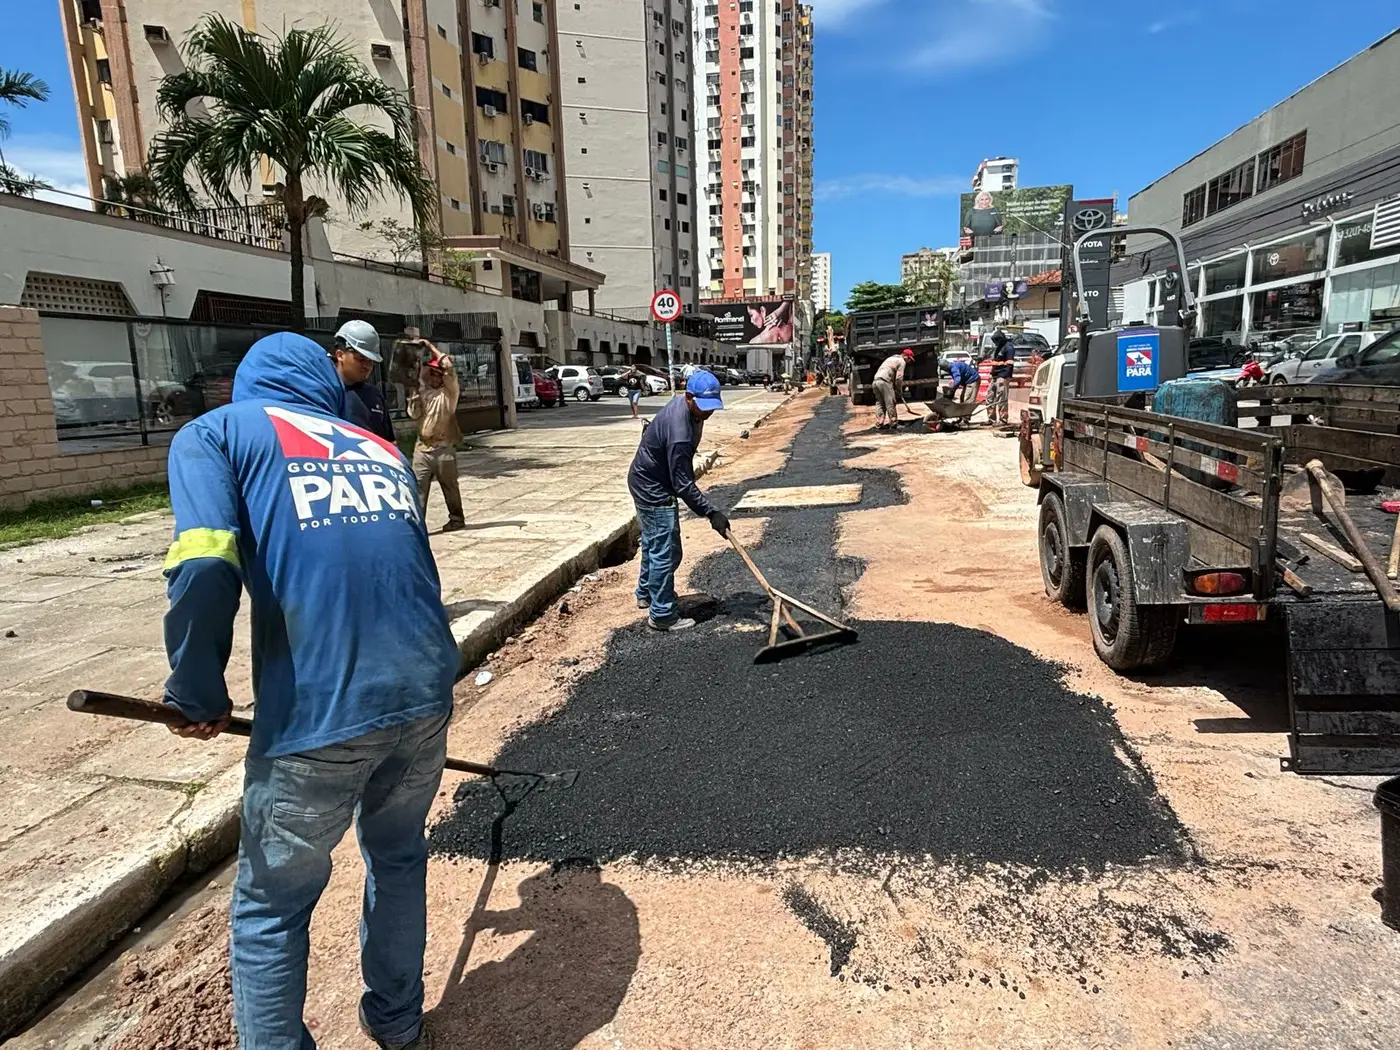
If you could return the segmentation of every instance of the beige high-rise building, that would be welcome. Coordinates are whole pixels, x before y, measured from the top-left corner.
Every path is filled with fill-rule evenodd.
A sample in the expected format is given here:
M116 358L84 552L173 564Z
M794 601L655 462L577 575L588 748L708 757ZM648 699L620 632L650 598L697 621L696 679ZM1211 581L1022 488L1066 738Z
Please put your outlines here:
M695 48L698 55L695 110L703 134L702 299L790 297L800 304L811 302L813 100L812 95L813 26L810 5L794 0L695 0Z
M816 313L830 310L832 291L831 268L832 257L830 252L812 253L812 300L813 308Z
M568 163L569 237L575 261L608 274L606 286L598 292L597 306L610 309L646 307L655 291L668 286L693 310L701 286L696 165L705 148L694 128L689 0L594 0L585 4L562 3L559 10L562 139Z
M283 27L332 25L367 66L408 98L420 118L418 152L425 168L440 187L443 232L450 237L499 237L565 260L570 258L563 139L559 132L561 86L555 0L199 0L60 0L92 196L102 197L105 177L144 170L149 141L162 127L154 105L160 77L184 67L178 44L204 14L219 14L253 31L281 31ZM327 233L336 252L371 257L383 248L382 237L358 228L361 222L389 218L411 223L407 209L391 197L374 203L367 215L348 216L326 189L312 186L332 205ZM263 185L247 187L249 204L271 192L277 174L268 168Z

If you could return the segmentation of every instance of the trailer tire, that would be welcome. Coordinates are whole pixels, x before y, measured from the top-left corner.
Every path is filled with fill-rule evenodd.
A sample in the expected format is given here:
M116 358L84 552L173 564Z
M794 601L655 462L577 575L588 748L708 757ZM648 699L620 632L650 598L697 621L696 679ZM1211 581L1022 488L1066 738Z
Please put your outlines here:
M1139 605L1135 599L1131 561L1123 538L1114 527L1102 525L1093 536L1089 551L1085 581L1085 594L1095 652L1114 671L1125 672L1160 665L1172 655L1182 614L1176 606Z
M1038 535L1039 556L1046 595L1071 610L1082 610L1085 596L1085 561L1074 553L1071 547L1067 516L1062 498L1056 491L1045 496L1040 509Z

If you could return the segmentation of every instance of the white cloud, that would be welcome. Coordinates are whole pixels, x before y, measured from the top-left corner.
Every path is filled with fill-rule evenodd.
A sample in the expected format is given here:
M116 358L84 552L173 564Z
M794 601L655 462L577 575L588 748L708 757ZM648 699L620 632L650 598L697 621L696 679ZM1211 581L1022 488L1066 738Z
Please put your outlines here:
M1188 9L1173 14L1149 24L1145 30L1150 34L1155 35L1175 26L1182 25L1195 21L1198 16L1198 11Z
M958 195L967 187L967 178L959 176L939 176L924 178L874 173L866 173L818 181L814 188L814 199L820 201L830 201L858 195L875 196L898 196L927 198Z
M62 192L40 191L36 196L40 199L73 206L85 207L85 202L63 194L78 194L86 198L90 192L86 167L81 149L70 141L57 136L18 134L0 144L6 162L22 174L38 177L51 185L53 190Z
M915 69L937 75L964 69L1033 50L1042 43L1054 15L1049 0L963 0L939 13L937 31L928 43L916 48L908 58L907 65Z
M845 24L856 14L866 9L883 4L887 0L813 0L813 17L819 27L828 29L839 27Z

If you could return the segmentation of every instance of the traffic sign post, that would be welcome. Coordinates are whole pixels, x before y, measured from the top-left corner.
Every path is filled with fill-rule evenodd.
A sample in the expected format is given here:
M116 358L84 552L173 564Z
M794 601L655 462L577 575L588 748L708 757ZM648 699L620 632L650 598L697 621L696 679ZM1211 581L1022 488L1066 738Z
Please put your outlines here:
M679 296L671 289L662 289L655 294L651 303L651 313L655 320L664 326L666 338L667 370L668 381L675 387L672 325L683 313L683 305Z

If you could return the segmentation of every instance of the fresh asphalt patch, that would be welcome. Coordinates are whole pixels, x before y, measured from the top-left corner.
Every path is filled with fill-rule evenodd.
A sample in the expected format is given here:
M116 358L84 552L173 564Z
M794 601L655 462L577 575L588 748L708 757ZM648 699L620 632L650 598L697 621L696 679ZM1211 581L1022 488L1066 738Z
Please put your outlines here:
M989 633L944 623L860 621L860 643L762 667L751 662L762 637L736 621L764 618L759 589L732 551L706 557L691 580L718 601L718 616L690 632L660 637L641 627L616 632L602 667L584 676L557 713L514 734L496 760L506 768L580 770L575 787L526 799L509 817L502 845L504 859L556 862L581 856L612 860L767 862L818 854L873 871L895 858L1006 865L1076 875L1119 865L1176 865L1194 857L1183 830L1101 700L1069 690L1060 667ZM774 585L838 615L844 586L860 575L861 564L833 553L838 507L773 512L754 557ZM861 483L863 509L907 501L894 473L842 468L844 401L826 400L794 440L788 464L765 482L786 485ZM437 854L487 857L494 811L490 794L466 797L430 831L431 847ZM731 506L740 490L718 491L718 505Z

